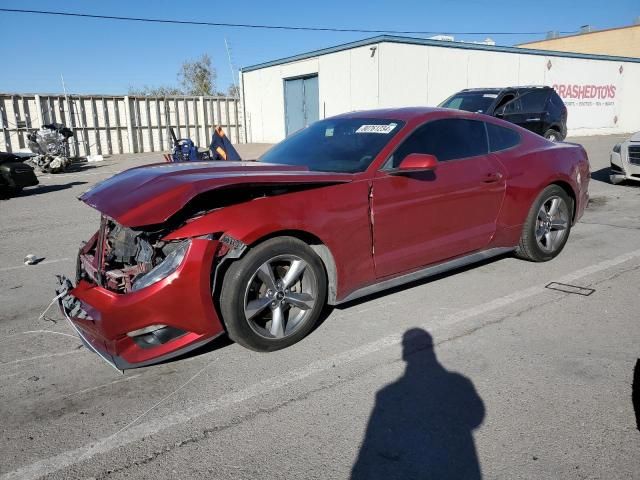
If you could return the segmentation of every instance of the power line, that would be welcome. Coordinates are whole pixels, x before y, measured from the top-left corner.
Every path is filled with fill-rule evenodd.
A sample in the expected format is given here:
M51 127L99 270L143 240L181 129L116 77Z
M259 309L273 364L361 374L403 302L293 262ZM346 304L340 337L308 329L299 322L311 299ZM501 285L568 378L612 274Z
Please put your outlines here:
M123 21L133 21L138 22L219 27L243 28L300 31L338 32L347 33L398 34L429 35L443 34L458 35L543 35L548 32L467 32L433 31L387 30L362 29L350 28L314 27L275 25L230 23L199 21L135 17L103 15L68 12L35 10L0 8L0 12L49 15ZM564 34L578 33L577 31L563 31L557 33Z

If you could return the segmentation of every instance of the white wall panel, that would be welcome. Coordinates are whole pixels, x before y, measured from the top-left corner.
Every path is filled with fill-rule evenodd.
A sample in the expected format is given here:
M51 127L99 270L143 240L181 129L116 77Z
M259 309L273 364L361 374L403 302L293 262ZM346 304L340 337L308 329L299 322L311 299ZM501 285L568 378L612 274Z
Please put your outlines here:
M423 47L428 53L429 59L428 82L428 106L436 106L455 92L468 87L468 50Z
M496 87L519 84L519 56L507 53L466 50L467 54L467 82L468 88L481 88Z
M284 102L282 82L284 78L318 72L319 78L320 118L355 110L427 105L435 106L454 93L465 88L471 88L528 85L547 85L556 87L567 104L569 114L568 127L572 135L638 131L640 127L640 63L503 52L429 45L419 45L384 42L330 53L288 64L276 65L243 73L245 85L245 103L249 141L264 142L277 142L284 138ZM371 55L372 46L378 47L375 54Z
M424 106L428 105L428 71L429 61L428 50L424 46L387 43L382 43L379 48L380 60L380 82L379 89L380 93L379 106L383 108L392 107Z
M351 49L350 51L351 73L350 83L351 93L351 110L362 110L376 108L378 107L378 77L379 79L378 64L380 55L377 49L373 54L369 46Z
M319 86L320 118L324 118L346 112L352 110L351 79L351 56L349 51L344 51L321 56L319 59Z

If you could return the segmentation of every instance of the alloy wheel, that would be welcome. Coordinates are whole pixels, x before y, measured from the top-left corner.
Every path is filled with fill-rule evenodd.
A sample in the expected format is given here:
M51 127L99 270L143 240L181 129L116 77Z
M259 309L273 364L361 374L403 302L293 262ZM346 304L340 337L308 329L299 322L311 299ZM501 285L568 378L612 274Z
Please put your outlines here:
M279 339L287 337L298 331L309 317L317 300L317 279L312 267L303 259L294 255L278 255L263 263L252 276L245 291L244 308L244 316L251 327L257 334L269 339Z
M567 233L569 225L569 209L567 204L560 196L553 196L543 202L538 211L536 224L535 237L538 245L545 253L552 253L562 246L564 238Z

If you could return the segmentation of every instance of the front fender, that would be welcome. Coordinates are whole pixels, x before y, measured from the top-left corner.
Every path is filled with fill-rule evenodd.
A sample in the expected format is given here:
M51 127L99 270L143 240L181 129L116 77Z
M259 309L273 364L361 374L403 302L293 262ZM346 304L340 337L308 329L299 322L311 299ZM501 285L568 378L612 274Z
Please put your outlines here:
M373 262L368 209L369 186L367 181L363 180L269 197L265 197L215 210L192 220L168 235L165 240L196 237L213 233L223 233L243 242L247 245L251 245L263 238L273 236L280 232L294 231L303 232L318 239L330 252L336 267L336 276L339 280L336 290L336 298L341 298L344 294L374 280L375 276Z

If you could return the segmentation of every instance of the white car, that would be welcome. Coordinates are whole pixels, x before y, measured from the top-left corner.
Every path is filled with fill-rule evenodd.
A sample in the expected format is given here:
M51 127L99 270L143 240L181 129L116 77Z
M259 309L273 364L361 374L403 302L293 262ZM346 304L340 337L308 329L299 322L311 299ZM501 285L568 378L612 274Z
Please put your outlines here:
M640 132L637 132L627 141L615 145L610 155L610 181L614 184L618 184L625 180L631 180L640 181Z

